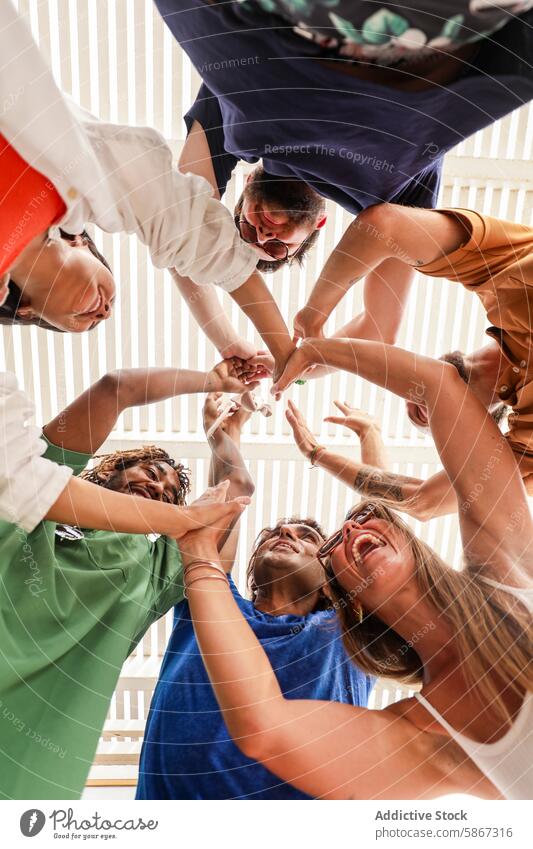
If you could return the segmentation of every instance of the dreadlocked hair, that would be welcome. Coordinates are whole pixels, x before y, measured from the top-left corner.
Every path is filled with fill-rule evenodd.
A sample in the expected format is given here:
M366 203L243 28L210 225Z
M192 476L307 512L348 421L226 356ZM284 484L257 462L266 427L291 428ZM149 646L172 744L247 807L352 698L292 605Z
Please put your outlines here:
M146 445L140 448L118 451L105 455L98 455L94 458L100 461L96 466L81 473L81 477L100 486L107 487L110 476L114 473L124 471L143 462L163 462L169 465L176 471L179 481L179 489L178 496L175 502L178 506L186 505L186 497L190 490L190 470L174 460L164 449L154 445Z

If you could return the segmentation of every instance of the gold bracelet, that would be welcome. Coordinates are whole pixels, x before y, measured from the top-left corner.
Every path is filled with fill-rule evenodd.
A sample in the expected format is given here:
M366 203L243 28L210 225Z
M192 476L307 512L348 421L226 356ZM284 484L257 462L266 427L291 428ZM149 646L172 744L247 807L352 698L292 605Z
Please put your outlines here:
M228 587L229 586L229 582L226 574L222 575L206 574L197 576L190 581L188 583L186 587L184 587L184 592L183 594L185 599L188 599L187 591L193 583L206 579L213 580L224 581Z
M227 573L224 569L221 564L214 561L199 559L192 561L184 567L183 573L185 577L189 572L190 572L203 566L213 568L225 575Z

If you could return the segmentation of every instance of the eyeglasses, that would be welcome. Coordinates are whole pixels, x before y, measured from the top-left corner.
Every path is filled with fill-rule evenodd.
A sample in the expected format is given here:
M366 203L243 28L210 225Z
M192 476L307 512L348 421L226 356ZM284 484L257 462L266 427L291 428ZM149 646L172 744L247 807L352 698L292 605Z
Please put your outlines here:
M272 259L285 262L294 258L304 246L311 236L307 236L293 255L289 256L289 245L278 239L271 239L261 243L258 241L257 230L243 217L236 215L234 221L242 239L249 244L256 245L268 254Z
M333 551L342 543L343 537L343 528L341 528L325 541L319 549L317 553L317 558L323 567L329 572L329 566L327 560ZM363 524L371 518L375 513L375 509L374 505L369 505L361 510L354 508L347 514L345 522L352 521L358 524Z

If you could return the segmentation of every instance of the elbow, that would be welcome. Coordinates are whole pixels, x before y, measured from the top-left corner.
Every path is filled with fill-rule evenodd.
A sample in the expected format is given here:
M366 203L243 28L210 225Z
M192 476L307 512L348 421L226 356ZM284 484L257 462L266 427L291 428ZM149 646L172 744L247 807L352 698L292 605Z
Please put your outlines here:
M231 476L232 489L241 496L247 496L252 497L255 492L255 485L252 479L247 475L241 475Z
M236 721L227 721L228 730L235 744L242 753L251 760L263 763L281 754L283 747L280 729L273 726L272 717L261 711L255 710L249 714L242 716Z
M122 410L134 405L137 403L134 391L134 384L131 378L131 371L123 369L117 369L107 373L98 381L97 385L105 396L115 398L118 409Z
M415 503L412 508L407 511L409 515L417 521L424 523L435 517L435 513L429 505L419 503Z
M359 214L355 220L358 228L361 229L369 236L373 235L381 241L383 241L392 236L397 216L397 209L394 204L386 203L379 203L368 207Z
M430 497L425 493L422 484L408 500L405 505L405 512L417 521L425 523L442 515L442 512Z

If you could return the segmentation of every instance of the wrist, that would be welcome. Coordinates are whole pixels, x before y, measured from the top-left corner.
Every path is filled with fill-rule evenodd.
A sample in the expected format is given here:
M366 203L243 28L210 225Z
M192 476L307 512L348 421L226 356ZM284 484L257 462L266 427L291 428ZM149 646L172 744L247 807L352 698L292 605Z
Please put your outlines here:
M322 351L324 339L322 338L307 338L302 344L298 350L301 351L305 359L306 364L308 367L319 364L323 364L323 356Z
M299 315L307 330L306 336L319 335L326 321L327 316L324 316L323 307L315 306L311 300L303 309Z
M213 561L217 562L219 559L219 553L215 544L207 540L203 540L193 541L187 540L184 545L180 550L184 571L185 571L196 561ZM199 528L196 522L196 530Z
M356 430L354 427L354 430L361 440L362 440L374 437L381 437L381 427L376 423L369 423L362 425L358 426Z
M320 459L327 450L325 446L323 446L316 444L308 454L307 458L310 462L311 466L315 466L318 465Z

